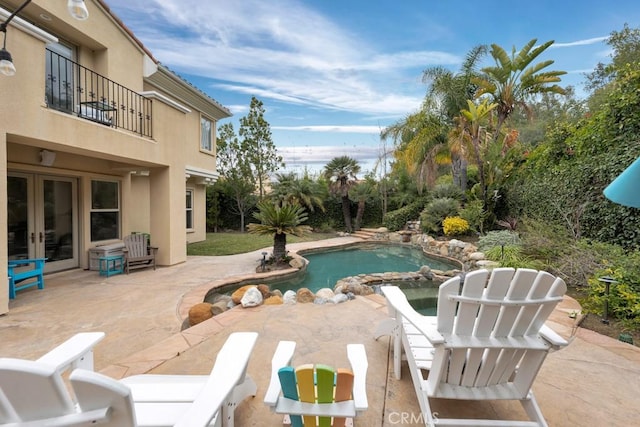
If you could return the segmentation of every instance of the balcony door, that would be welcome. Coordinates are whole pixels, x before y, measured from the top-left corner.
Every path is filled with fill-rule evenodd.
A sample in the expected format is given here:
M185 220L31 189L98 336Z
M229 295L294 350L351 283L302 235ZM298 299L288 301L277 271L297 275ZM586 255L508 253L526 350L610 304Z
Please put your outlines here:
M8 206L8 243L9 259L38 258L46 258L45 271L50 272L79 267L78 248L77 180L74 178L22 173L9 173L7 186Z
M75 108L74 97L74 93L76 89L74 82L74 72L72 64L75 50L71 47L60 43L51 43L47 44L46 57L46 98L49 108L69 113L73 113Z

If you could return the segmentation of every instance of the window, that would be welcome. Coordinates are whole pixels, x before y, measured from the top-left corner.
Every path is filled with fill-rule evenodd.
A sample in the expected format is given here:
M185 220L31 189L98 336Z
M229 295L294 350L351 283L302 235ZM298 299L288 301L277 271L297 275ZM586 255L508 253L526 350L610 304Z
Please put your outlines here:
M187 189L186 192L186 226L187 230L191 230L194 228L193 223L193 190L191 189Z
M60 43L48 43L46 53L46 100L49 107L60 111L69 112L73 112L74 106L74 92L75 88L72 62L74 55L74 49L67 45Z
M213 125L211 121L206 118L201 117L201 124L200 149L204 151L211 152L213 151Z
M91 231L91 241L98 241L119 238L120 233L119 222L120 213L119 202L119 182L92 180L91 185L91 209L90 213Z

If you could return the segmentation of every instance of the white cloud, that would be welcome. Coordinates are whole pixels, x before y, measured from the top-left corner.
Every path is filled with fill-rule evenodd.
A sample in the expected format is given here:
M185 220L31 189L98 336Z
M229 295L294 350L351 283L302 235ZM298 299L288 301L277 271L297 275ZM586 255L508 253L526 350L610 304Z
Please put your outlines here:
M419 107L424 93L424 87L420 80L421 69L433 65L456 65L463 59L450 53L430 50L389 52L379 51L380 47L371 45L310 7L295 1L223 0L208 2L189 0L155 0L147 2L127 2L115 0L109 2L125 13L123 19L160 61L176 71L217 80L216 87L240 93L259 96L297 105L312 106L323 109L381 115L402 115Z

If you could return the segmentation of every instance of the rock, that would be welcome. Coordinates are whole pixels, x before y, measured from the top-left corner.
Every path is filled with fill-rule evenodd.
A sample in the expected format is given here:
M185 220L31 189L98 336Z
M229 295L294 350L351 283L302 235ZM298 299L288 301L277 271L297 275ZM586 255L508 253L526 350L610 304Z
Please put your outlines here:
M279 289L275 289L271 291L271 296L278 296L282 298L283 294L282 293Z
M304 303L310 303L314 301L315 299L315 295L307 288L301 288L297 290L296 296L297 302Z
M289 263L289 265L293 268L300 269L304 267L305 265L305 263L303 259L299 258L293 258Z
M255 286L257 285L244 285L232 293L231 297L233 301L236 305L241 303L241 300L244 295L248 289L257 287Z
M476 266L480 268L484 268L489 269L497 268L500 264L497 262L489 260L478 260L480 261L476 261Z
M263 299L264 299L268 298L271 294L271 292L269 286L265 284L261 284L257 286L257 289L261 292Z
M283 302L286 304L296 304L297 300L296 296L297 296L296 292L292 290L288 290L284 293L283 298Z
M486 258L484 253L482 252L474 252L469 255L469 259L475 261L477 261L482 260Z
M335 293L334 295L334 291L328 288L322 288L316 292L316 296L320 298L322 298L328 300L334 297Z
M441 245L439 251L440 255L444 256L448 256L449 254L449 250L447 246L445 245Z
M193 326L198 324L213 317L212 308L212 304L203 302L204 303L198 303L191 307L188 317L190 326Z
M217 302L213 304L211 309L213 316L218 315L228 310L229 308L228 303L229 305L230 298L229 296L229 300L225 300L221 299Z
M255 286L246 290L246 291L242 297L241 303L244 308L250 307L254 307L260 305L263 301L262 293Z
M264 305L279 305L283 304L283 300L282 296L274 295L272 295L264 300Z
M329 300L325 299L327 298L316 297L313 302L314 304L321 305L326 304Z
M356 295L361 295L362 291L363 285L359 283L353 282L354 283L349 283L347 287L345 292L345 289L343 289L343 293L345 293L350 292Z
M349 299L348 295L343 293L341 293L334 295L334 297L330 300L335 304L342 303L348 301Z

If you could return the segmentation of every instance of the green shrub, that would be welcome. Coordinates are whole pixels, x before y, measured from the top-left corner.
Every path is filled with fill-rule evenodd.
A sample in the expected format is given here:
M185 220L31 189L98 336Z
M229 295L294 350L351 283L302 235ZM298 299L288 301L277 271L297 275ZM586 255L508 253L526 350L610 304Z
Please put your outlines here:
M466 234L469 230L469 223L464 219L458 216L454 217L448 217L443 220L443 228L444 234L448 236Z
M508 230L503 230L499 231L490 231L485 235L480 237L478 243L478 249L486 253L489 249L497 247L499 250L501 246L513 246L520 245L521 242L518 234Z
M484 252L487 259L494 261L499 262L501 267L523 268L542 269L545 267L540 262L525 255L521 246L517 245L507 245L503 246L494 246Z
M407 221L412 221L418 218L423 206L423 201L420 200L396 210L388 212L384 215L383 222L383 226L392 231L397 231L402 229L405 225Z
M421 224L423 231L435 233L442 233L442 222L446 217L457 216L460 205L458 201L454 199L444 197L446 198L438 198L434 199L425 207L420 216Z
M481 200L473 200L465 204L464 208L460 210L460 217L464 219L468 222L470 229L476 232L481 233L483 232L483 225L488 213L484 212L483 203Z
M441 184L437 184L431 192L433 199L444 198L449 198L461 201L464 195L460 188L452 183L445 183Z

